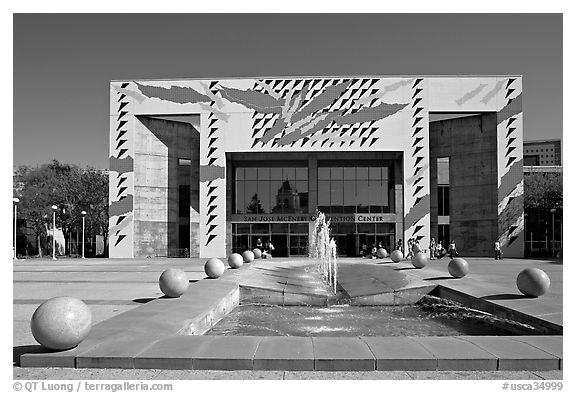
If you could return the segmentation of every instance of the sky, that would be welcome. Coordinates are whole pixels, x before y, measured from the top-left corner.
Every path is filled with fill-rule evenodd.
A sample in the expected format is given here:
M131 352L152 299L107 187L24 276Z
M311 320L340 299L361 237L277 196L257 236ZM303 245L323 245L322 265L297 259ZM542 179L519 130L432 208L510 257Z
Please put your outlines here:
M262 76L417 75L523 75L524 140L562 138L562 39L562 14L13 14L13 165L37 165L56 159L62 162L102 168L108 168L109 112L109 80L247 77Z

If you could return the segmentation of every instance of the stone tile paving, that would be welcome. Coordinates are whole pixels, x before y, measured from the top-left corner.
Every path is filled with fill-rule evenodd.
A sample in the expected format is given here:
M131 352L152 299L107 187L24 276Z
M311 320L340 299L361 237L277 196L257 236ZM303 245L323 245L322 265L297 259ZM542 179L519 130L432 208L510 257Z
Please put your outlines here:
M535 263L530 260L520 264L516 260L509 264L500 262L495 265L489 265L483 260L478 261L474 260L472 266L475 270L475 274L467 277L461 280L451 280L446 278L445 269L447 262L435 262L434 265L421 270L411 268L408 263L392 264L390 268L386 269L378 269L378 273L374 275L375 279L363 284L367 287L384 287L388 291L390 290L401 289L402 285L407 285L402 276L389 280L393 275L384 273L392 268L396 271L404 273L408 277L410 281L432 279L436 282L448 286L453 282L457 282L457 287L461 287L466 278L468 282L464 289L471 287L479 293L484 293L484 296L498 296L498 294L494 295L495 285L486 285L487 282L492 284L496 281L510 281L512 277L515 281L515 273L506 272L503 276L494 275L494 271L503 267L510 268L510 265L515 266L517 271L524 266ZM280 288L284 283L284 290L289 283L293 285L297 279L303 279L301 271L301 267L307 264L307 261L303 261L291 262L279 260L272 261L259 261L250 265L250 267L243 270L233 271L228 270L222 280L233 279L233 281L243 283L247 282L253 285L257 285ZM332 365L328 369L335 370L342 366L347 360L350 365L350 359L366 359L358 363L372 370L377 366L377 357L370 357L362 353L362 348L366 346L365 342L360 342L350 346L343 345L341 353L349 353L345 356L338 355L334 349L330 346L323 347L321 342L328 342L320 338L317 354L315 351L315 363L319 360L321 365L323 359L327 360L327 364ZM529 308L535 312L550 305L550 298L561 299L561 265L555 269L546 270L549 266L541 262L536 262L536 264L542 265L549 274L554 283L560 279L560 285L553 286L554 290L550 291L549 299L543 299L547 296L537 299L523 299L517 298L518 307L522 307ZM88 267L88 270L96 270L100 272L113 271L117 274L119 270L129 274L131 270L126 267L134 267L143 268L151 271L160 272L168 265L172 266L176 264L173 260L160 260L156 263L143 265L129 262L124 265L116 266L116 260L114 266L110 266L100 263L81 265ZM217 356L206 352L203 356L208 359L208 363L205 362L203 367L211 367L226 368L225 363L232 364L231 368L240 368L252 366L247 363L240 367L238 362L240 362L244 359L248 360L248 355L232 357ZM489 369L496 369L492 364L495 358L494 354L487 356L481 352L477 356L472 354L475 350L469 348L463 351L465 360L467 360L467 367L471 367L476 370L484 368ZM203 271L200 270L203 261L185 260L183 261L177 260L177 265L184 267L189 275L199 277L194 279L199 279L204 277ZM445 367L454 368L456 363L452 360L462 360L452 354L445 352L445 356L438 357L438 369ZM15 271L19 270L22 272L26 270L31 271L41 271L43 266L37 266L32 263L16 266ZM424 338L424 346L428 345L432 352L441 351L434 354L436 355L442 351L442 345L437 345L438 348L433 348L436 342L435 338ZM351 261L358 264L358 271L365 271L370 268L365 267L370 264L364 261ZM127 359L141 352L143 348L138 351L128 345L129 352L134 353L134 355L129 355ZM324 358L322 351L333 352L332 358L328 357ZM303 288L308 293L315 285L304 285ZM255 352L257 348L256 342L262 338L251 341ZM232 345L233 340L225 340L230 342L223 344L223 348ZM510 288L509 282L505 282L505 286L500 286L500 293L503 288ZM350 280L351 285L360 285L357 280ZM262 273L266 273L269 276L277 276L272 280L268 277L264 277ZM221 364L210 363L210 359L215 359ZM365 365L371 362L375 365L371 368ZM153 337L150 338L148 346L154 342ZM149 328L145 328L142 333L148 332ZM310 281L314 281L313 276L309 276ZM74 268L78 270L80 265L75 265ZM466 345L460 345L460 349L466 347ZM94 285L102 286L101 282ZM381 262L375 262L381 265L385 265ZM357 366L347 365L348 368ZM247 352L251 351L250 345ZM144 345L144 343L136 345L137 346ZM64 267L70 268L69 264ZM50 270L54 267L50 265ZM392 286L389 281L393 281ZM531 304L526 302L531 300ZM542 343L538 343L538 345L542 346ZM15 292L17 283L15 283ZM128 360L129 363L134 360ZM117 316L115 319L120 320ZM491 277L488 276L494 276L498 278ZM198 365L202 365L201 361ZM362 275L366 276L365 272Z

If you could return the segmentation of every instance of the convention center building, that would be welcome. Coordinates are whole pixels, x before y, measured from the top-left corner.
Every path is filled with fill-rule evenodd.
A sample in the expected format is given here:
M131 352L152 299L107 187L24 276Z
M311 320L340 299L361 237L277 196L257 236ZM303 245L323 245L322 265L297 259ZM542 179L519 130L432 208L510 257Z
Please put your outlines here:
M495 241L500 241L505 257L524 256L522 76L350 76L346 77L301 77L111 81L110 91L110 122L109 245L111 258L160 256L221 257L255 247L258 240L274 244L274 257L306 256L309 236L317 210L327 215L339 255L359 256L363 248L380 244L389 251L400 241L406 247L408 238L418 239L422 248L428 249L432 237L447 247L452 239L463 256L492 256Z

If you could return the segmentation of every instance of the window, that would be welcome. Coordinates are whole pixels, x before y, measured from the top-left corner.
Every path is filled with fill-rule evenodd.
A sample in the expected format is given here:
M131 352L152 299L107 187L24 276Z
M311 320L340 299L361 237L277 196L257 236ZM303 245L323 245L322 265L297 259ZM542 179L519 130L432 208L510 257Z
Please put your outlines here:
M318 169L318 208L321 212L334 214L347 213L386 213L393 212L390 195L393 195L394 182L390 175L390 168L386 166L369 165L354 167L324 167L320 165Z
M447 186L438 186L438 215L441 216L449 216L449 187Z
M237 167L235 173L235 214L265 214L288 213L304 213L308 211L308 167Z

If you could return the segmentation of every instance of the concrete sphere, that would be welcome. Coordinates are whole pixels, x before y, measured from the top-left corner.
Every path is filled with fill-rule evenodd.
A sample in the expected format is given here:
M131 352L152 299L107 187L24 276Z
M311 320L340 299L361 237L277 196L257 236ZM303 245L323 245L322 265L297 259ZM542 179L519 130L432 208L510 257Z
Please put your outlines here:
M211 278L218 278L223 274L225 270L225 266L223 262L219 259L215 258L211 258L206 262L204 266L204 270L207 276Z
M383 248L379 248L377 251L377 256L380 258L386 258L388 255L387 251Z
M404 258L403 253L399 250L394 250L390 255L391 258L393 262L399 262Z
M52 350L64 350L72 348L76 346L85 339L91 328L92 320L91 311L83 301L79 299L71 297L56 297L43 302L35 311L31 320L31 330L36 341L45 347Z
M467 261L465 259L461 258L454 258L449 262L448 267L449 274L456 278L461 278L465 276L469 273L469 265Z
M254 255L254 258L257 259L261 258L262 254L262 251L259 249L257 248L252 251Z
M146 253L149 254L154 254L154 248L150 246L147 246L146 249Z
M189 282L188 278L186 274L183 270L171 268L164 271L161 275L159 279L159 285L162 292L168 297L178 297L185 293L189 286Z
M243 262L243 258L240 254L236 253L232 253L228 258L228 263L230 267L234 269L239 268L243 265L244 261Z
M546 293L550 286L550 280L547 274L543 271L539 269L535 268L526 268L519 273L517 277L517 286L520 292L529 297L538 297Z
M418 252L413 256L411 261L414 267L418 268L422 268L426 266L428 262L428 257L422 252Z
M249 263L253 261L255 258L255 256L253 252L249 250L243 252L242 256L245 263Z

